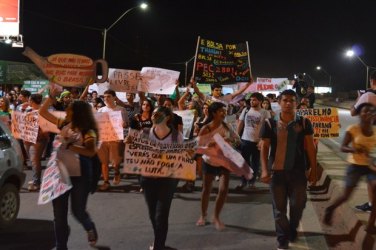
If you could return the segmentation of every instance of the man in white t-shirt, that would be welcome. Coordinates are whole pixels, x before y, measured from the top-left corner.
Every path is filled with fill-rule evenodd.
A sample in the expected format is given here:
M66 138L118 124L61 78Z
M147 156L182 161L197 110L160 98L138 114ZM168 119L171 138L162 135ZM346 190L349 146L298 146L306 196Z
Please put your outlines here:
M376 106L376 71L373 71L370 76L370 89L369 89L363 94L359 95L357 101L356 99L355 105L353 105L350 111L352 116L354 116L358 115L357 110L360 104L365 103L370 103ZM354 207L358 210L366 212L371 212L372 208L372 198L374 194L373 193L372 187L368 182L367 188L368 192L369 202L365 202L364 204L357 205Z
M255 92L250 97L250 110L244 109L239 118L239 122L237 131L240 136L242 130L243 131L241 137L241 153L243 157L248 164L252 168L253 172L253 178L248 181L248 185L251 187L254 187L255 180L259 174L260 158L260 151L258 147L258 144L260 140L260 130L262 125L265 120L271 117L270 112L266 111L267 110L261 108L261 104L264 98L262 94ZM237 190L241 190L247 185L247 180L242 176L242 181L236 188Z
M100 159L101 163L102 170L102 174L104 182L99 189L102 191L108 190L110 186L109 179L109 164L111 161L115 173L113 183L114 185L118 185L120 182L120 172L119 168L123 158L124 152L124 145L123 140L116 141L100 142L100 147L98 151L98 155ZM121 111L123 122L123 126L124 128L128 127L129 121L128 114L126 109L116 104L115 99L116 99L116 95L115 91L109 89L104 92L104 101L106 106L101 108L96 112L102 112Z

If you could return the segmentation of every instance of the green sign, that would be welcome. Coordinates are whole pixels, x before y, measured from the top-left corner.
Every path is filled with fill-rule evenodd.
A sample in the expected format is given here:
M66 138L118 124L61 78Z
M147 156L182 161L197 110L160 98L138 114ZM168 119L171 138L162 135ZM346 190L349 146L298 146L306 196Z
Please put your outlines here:
M32 80L30 81L24 81L24 86L23 84L22 89L24 89L29 91L32 93L37 93L42 89L44 88L44 90L41 94L44 96L48 95L48 90L46 89L46 85L48 85L49 81L47 80Z
M23 81L32 80L41 80L46 79L46 78L36 65L35 65L31 63L24 63L8 61L1 61L0 59L0 84L22 84L25 82Z

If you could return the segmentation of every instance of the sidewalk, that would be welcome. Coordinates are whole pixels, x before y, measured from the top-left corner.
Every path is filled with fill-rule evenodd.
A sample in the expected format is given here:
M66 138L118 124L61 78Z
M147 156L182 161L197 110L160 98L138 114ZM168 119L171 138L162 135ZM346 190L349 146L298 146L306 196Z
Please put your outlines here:
M325 234L327 239L328 245L331 249L376 249L375 237L366 234L364 229L369 217L369 213L359 211L355 209L356 205L362 204L368 201L367 186L366 180L363 178L360 182L349 200L338 208L335 212L333 220L333 226L329 227L322 224L322 230ZM348 163L341 158L338 154L320 141L318 148L317 160L319 165L322 169L322 175L317 186L310 191L310 199L321 222L323 217L325 208L337 197L343 192L344 180ZM345 101L338 103L333 102L329 103L317 103L319 104L348 109L353 105L354 101Z

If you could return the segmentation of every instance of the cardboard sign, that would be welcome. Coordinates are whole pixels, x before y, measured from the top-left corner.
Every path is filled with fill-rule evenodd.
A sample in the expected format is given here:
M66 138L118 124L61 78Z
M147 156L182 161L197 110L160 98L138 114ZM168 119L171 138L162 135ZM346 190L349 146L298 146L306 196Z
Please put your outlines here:
M189 139L193 124L194 120L194 111L192 110L184 110L182 111L175 111L173 112L180 116L181 116L183 121L183 135L185 139Z
M109 84L109 88L113 90L118 92L137 93L139 81L141 80L140 71L132 70L120 69L110 68L109 71L109 78L108 80Z
M301 109L297 110L297 115L303 116L311 121L314 132L314 138L324 138L339 137L340 121L339 123L338 109L329 107L330 108Z
M39 205L45 204L49 202L63 194L72 188L69 176L66 169L59 167L57 161L56 155L56 151L52 153L52 154L48 162L46 170L44 171L40 190L38 200Z
M188 152L188 149L193 149L197 145L195 141L178 144L159 144L144 138L142 132L132 130L128 133L134 138L131 144L127 143L124 156L124 173L131 174L139 174L143 176L156 177L166 177L187 180L195 180L196 176L196 163Z
M247 43L231 44L216 42L206 39L200 38L199 36L195 60L194 75L197 82L206 83L218 83L222 84L238 82L249 82L251 77L248 47Z
M99 112L95 113L95 118L97 122L98 126L99 134L100 141L105 141L103 142L112 141L117 141L122 140L124 139L123 122L121 111L114 111L110 112Z
M238 152L229 144L222 138L222 136L216 133L213 138L216 143L214 146L206 147L208 146L200 147L197 149L196 153L203 154L210 156L210 160L215 164L226 168L230 171L239 176L243 176L248 180L252 179L253 175L253 171L250 167L246 162L239 152Z
M36 143L39 129L39 121L38 123L39 118L38 111L27 112L23 112L16 111L12 112L12 125L11 123L12 130L12 134L13 134L15 138L24 140L32 143Z
M176 86L176 82L179 78L180 72L166 69L149 67L143 67L141 71L141 75L142 79L140 86L138 90L144 92L158 94L162 94L171 95L175 90Z

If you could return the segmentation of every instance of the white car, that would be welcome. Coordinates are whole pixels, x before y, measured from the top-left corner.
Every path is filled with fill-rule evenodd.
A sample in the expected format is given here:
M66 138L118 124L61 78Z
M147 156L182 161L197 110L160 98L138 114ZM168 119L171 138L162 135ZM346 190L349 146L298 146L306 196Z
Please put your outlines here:
M0 120L0 227L6 227L13 223L17 217L20 205L19 189L23 186L25 179L25 173L23 173L23 158L21 149L19 143L12 135L8 127Z

